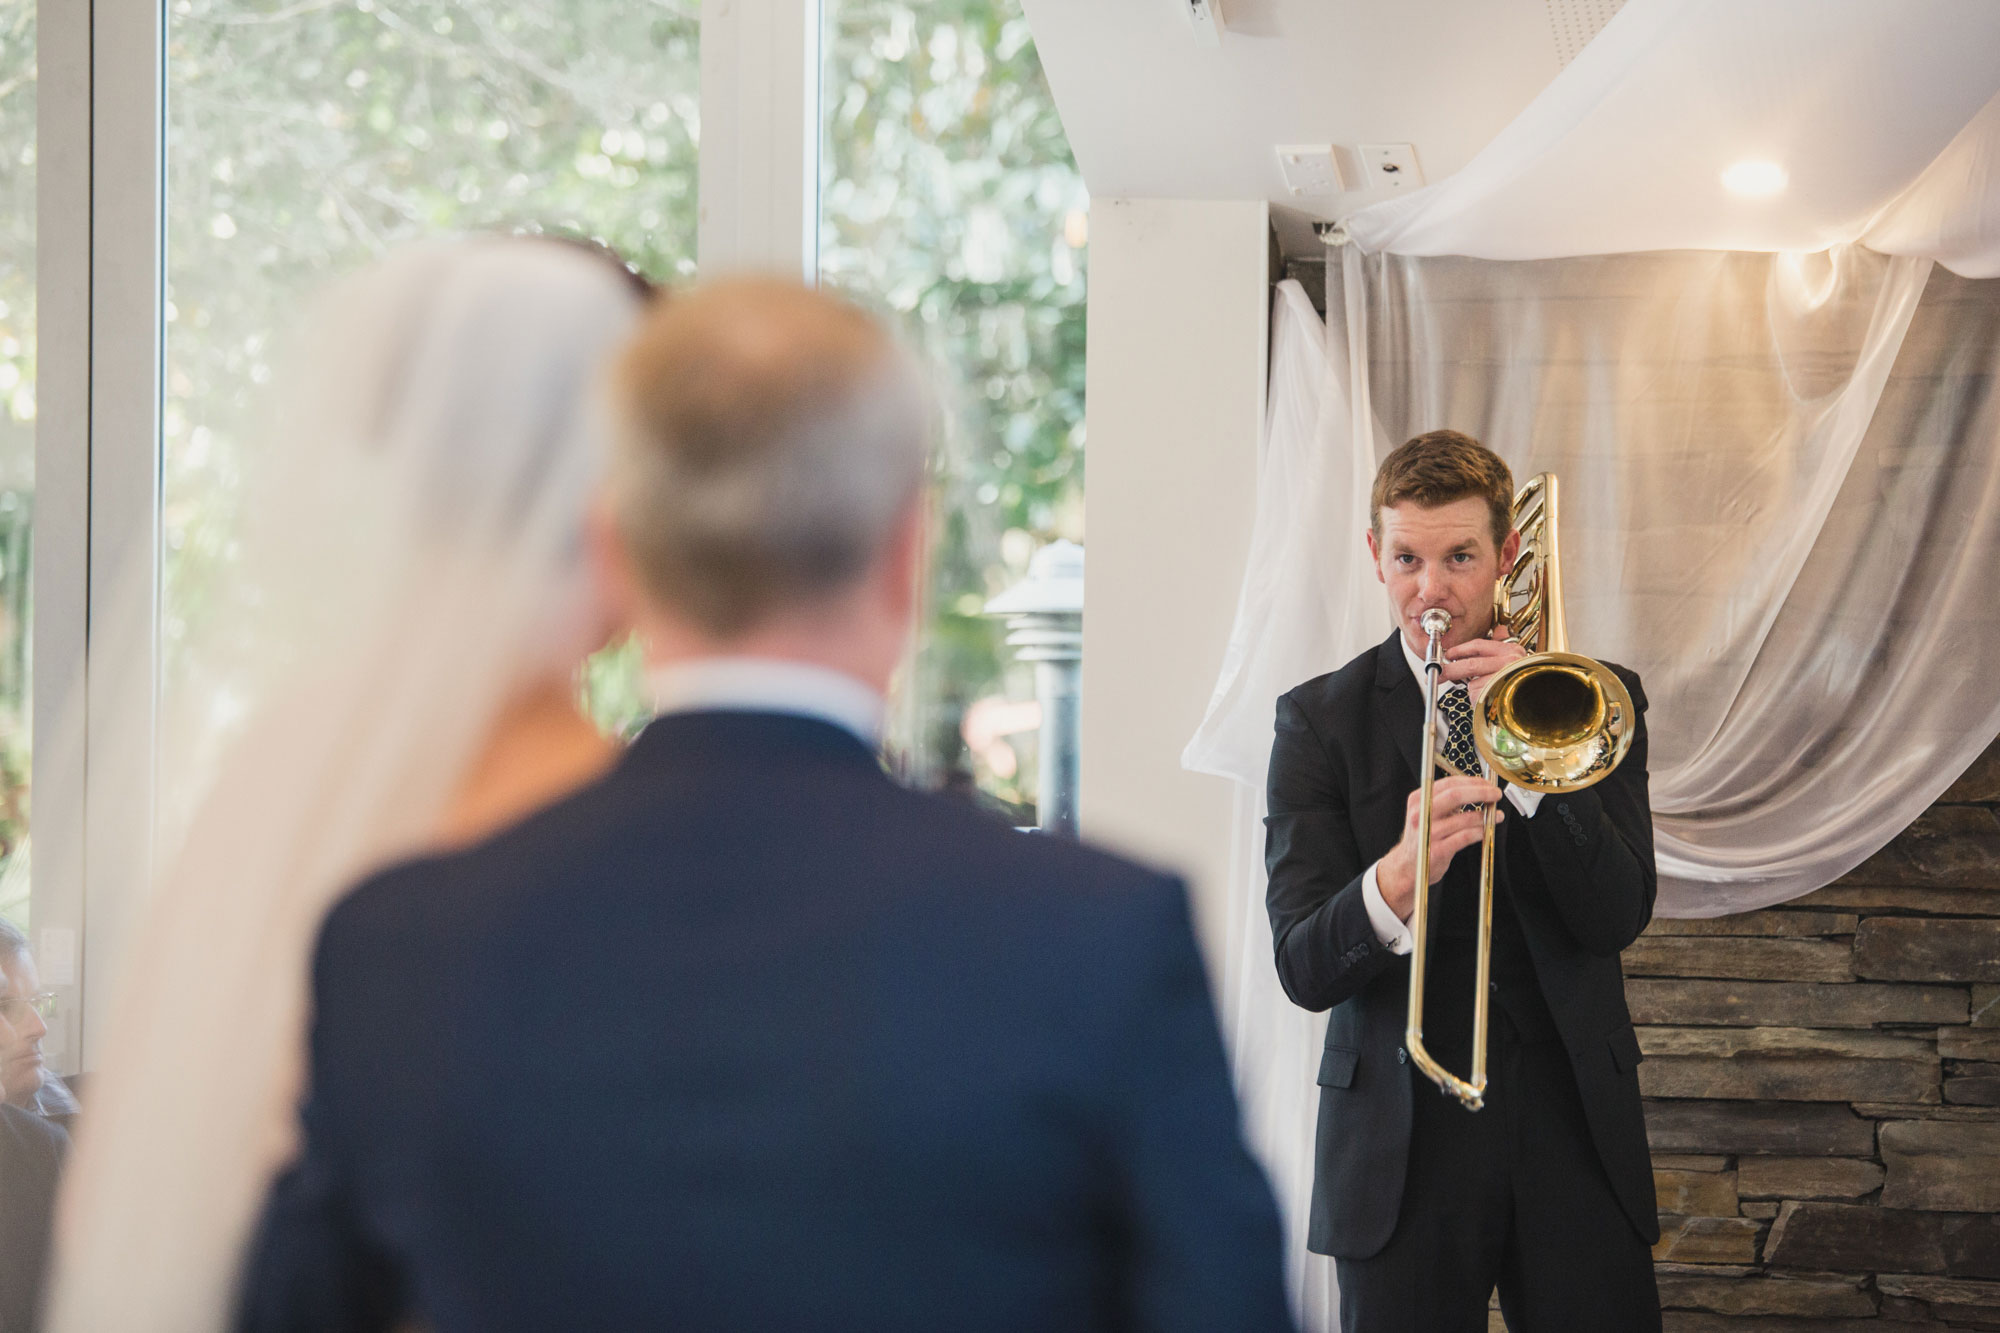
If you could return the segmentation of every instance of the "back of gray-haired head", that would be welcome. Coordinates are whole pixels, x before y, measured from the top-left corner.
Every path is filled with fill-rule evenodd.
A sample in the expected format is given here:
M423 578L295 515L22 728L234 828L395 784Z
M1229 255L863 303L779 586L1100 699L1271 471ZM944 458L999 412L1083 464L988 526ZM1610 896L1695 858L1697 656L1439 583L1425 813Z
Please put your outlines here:
M0 917L0 963L19 957L30 956L29 940L25 932L5 917Z
M853 585L885 551L923 485L932 409L923 375L876 320L843 301L790 282L738 278L709 285L656 309L621 359L618 375L620 429L612 485L616 521L651 596L715 636L734 635L787 610L807 608Z

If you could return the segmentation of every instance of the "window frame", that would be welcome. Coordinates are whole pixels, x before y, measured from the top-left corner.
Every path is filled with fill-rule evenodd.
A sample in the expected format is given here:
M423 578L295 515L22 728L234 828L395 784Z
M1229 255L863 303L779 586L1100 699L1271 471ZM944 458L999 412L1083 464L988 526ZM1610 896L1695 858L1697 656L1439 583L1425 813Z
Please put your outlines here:
M131 932L151 850L155 695L152 670L92 672L92 660L149 666L156 660L159 366L161 327L162 8L156 0L42 1L37 14L37 264L38 348L33 651L35 658L31 913L34 942L60 1006L50 1054L65 1071L77 1068L93 1047L119 956Z
M31 935L46 984L59 998L47 1054L61 1073L95 1065L121 960L138 926L152 856L157 781L162 373L164 348L166 35L165 0L37 0L37 332L39 353L34 555ZM822 0L702 0L697 262L703 273L760 270L818 279ZM119 671L92 672L91 662L118 663Z

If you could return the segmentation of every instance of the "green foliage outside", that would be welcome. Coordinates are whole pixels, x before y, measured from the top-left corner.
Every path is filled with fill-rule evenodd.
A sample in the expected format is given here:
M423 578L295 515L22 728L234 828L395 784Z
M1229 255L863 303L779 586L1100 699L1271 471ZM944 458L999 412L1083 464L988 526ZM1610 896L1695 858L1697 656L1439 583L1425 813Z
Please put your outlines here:
M188 637L231 574L253 410L280 341L313 289L404 241L460 232L538 228L598 236L660 281L694 275L699 117L698 0L171 0L167 17L167 327L163 416L163 656L170 684L187 670ZM980 607L1023 572L1035 547L1057 535L1081 540L1085 197L1017 0L827 0L822 265L825 281L893 317L941 372L946 398L936 482L937 550L922 647L898 712L904 764L917 781L977 780L1010 803L1033 789L1031 736L1016 737L1028 762L1005 774L967 751L957 732L966 705L987 695L1032 693ZM0 0L0 508L0 859L26 834L28 543L32 505L34 341L34 1ZM600 655L586 671L586 693L606 726L625 731L645 712L635 653L628 644Z
M170 683L189 667L181 649L231 571L252 410L278 347L312 290L402 242L454 233L532 228L599 236L660 281L693 275L699 126L698 0L173 0L168 13L168 279L163 492L163 655Z
M30 650L36 348L36 211L35 0L0 0L0 914L26 925L32 660Z
M1032 699L1031 676L1008 667L1002 625L980 614L985 601L1024 574L1032 551L1057 536L1083 541L1084 250L1088 201L1017 0L829 0L821 273L824 281L891 314L945 376L946 408L937 473L937 541L927 621L902 720L915 778L938 786L970 777L1028 817L1034 790L1032 735L1017 737L1025 762L1009 776L967 751L958 734L966 706L998 692Z

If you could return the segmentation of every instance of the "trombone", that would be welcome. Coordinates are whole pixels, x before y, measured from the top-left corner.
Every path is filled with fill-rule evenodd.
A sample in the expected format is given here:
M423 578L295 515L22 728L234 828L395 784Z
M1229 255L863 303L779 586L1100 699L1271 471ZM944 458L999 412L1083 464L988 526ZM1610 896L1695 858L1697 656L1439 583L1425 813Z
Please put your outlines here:
M1511 517L1523 540L1516 559L1495 586L1495 616L1529 652L1491 677L1473 713L1474 744L1495 782L1545 793L1581 791L1611 774L1632 744L1637 714L1627 689L1614 673L1595 660L1569 652L1562 599L1557 515L1558 487L1554 473L1540 473L1516 493ZM1423 764L1417 840L1411 969L1405 1046L1418 1069L1471 1110L1482 1109L1485 1090L1495 844L1495 806L1485 807L1480 876L1471 1076L1459 1079L1430 1055L1422 1041L1430 885L1430 840L1436 760ZM1420 622L1426 636L1423 754L1436 756L1436 699L1442 664L1442 640L1452 621L1448 612L1433 608Z

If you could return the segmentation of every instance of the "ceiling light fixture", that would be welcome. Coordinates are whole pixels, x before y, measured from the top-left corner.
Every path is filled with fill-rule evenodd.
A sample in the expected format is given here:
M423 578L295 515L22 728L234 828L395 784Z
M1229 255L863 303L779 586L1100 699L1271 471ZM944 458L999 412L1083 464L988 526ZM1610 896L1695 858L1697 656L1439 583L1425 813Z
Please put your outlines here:
M1766 197L1774 195L1785 189L1789 181L1788 173L1779 165L1770 161L1746 160L1729 166L1721 175L1722 185L1732 193L1748 197Z

